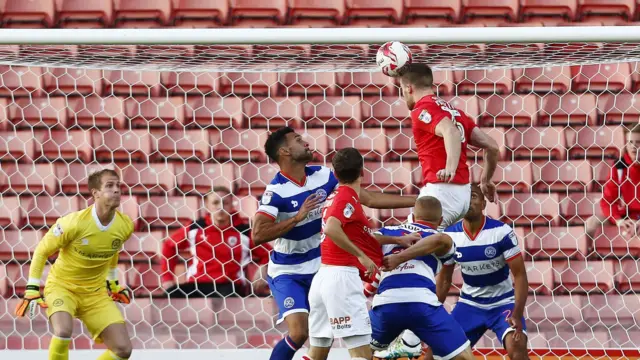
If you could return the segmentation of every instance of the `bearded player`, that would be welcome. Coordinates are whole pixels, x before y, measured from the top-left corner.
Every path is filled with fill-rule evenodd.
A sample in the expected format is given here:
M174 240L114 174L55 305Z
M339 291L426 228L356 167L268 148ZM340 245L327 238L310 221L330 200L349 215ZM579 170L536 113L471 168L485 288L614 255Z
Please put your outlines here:
M123 317L114 301L128 304L130 300L129 292L120 286L117 279L117 266L120 248L135 230L131 219L117 210L120 204L120 178L114 170L105 169L89 175L88 184L95 203L86 209L61 217L43 238L36 248L31 263L29 277L24 297L16 308L16 315L22 317L28 312L33 315L38 305L46 309L53 333L49 349L49 360L67 360L69 356L69 346L73 332L73 319L77 318L82 321L96 342L105 344L108 349L97 360L126 360L131 356L132 346ZM41 279L47 258L57 252L59 254L49 273L43 298L40 292Z

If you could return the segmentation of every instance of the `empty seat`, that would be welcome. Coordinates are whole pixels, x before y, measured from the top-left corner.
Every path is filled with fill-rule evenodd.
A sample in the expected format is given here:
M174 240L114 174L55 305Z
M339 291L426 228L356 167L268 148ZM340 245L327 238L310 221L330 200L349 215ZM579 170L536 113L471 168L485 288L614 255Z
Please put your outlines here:
M565 132L567 140L567 146L569 149L569 157L581 159L586 158L594 159L617 158L620 156L620 150L624 147L625 141L624 128L619 126L608 126L594 127L583 127L578 130L569 129Z
M640 319L640 315L637 311L640 307L640 296L634 294L622 295L613 294L603 295L596 294L589 297L589 301L585 305L582 311L584 321L595 327L615 325L628 328L634 327Z
M112 128L121 129L125 127L124 112L123 102L121 98L113 96L104 97L94 96L88 96L70 100L68 109L69 125L78 125L84 128L91 128L95 127L102 128Z
M150 127L175 128L179 128L183 126L185 117L185 105L183 97L161 97L157 98L130 98L125 100L124 105L124 110L126 118L130 121L132 126L144 128Z
M229 15L229 20L232 25L249 24L254 24L258 26L280 25L284 23L287 10L287 3L283 0L278 0L270 2L257 2L249 0L232 0Z
M403 2L399 0L387 1L373 0L347 0L345 16L351 24L374 24L378 25L389 24L395 24L399 23L402 15L403 7Z
M16 160L22 162L32 162L35 158L35 146L36 138L31 130L24 130L22 131L14 131L0 132L0 159L5 161L12 160Z
M108 95L135 96L159 96L161 87L160 76L160 72L146 71L116 70L107 70L104 74L104 82L105 86L104 95Z
M0 198L0 228L9 229L21 229L24 221L24 213L26 210L26 205L23 209L21 205L20 198L16 196L8 196L4 193ZM0 184L5 182L3 180ZM2 180L1 175L0 180Z
M122 130L110 129L103 131L96 131L92 132L93 142L95 145L94 151L96 160L100 161L115 162L148 161L148 157L152 154L153 144L148 130Z
M56 164L55 173L60 185L60 189L62 193L68 193L90 195L90 192L88 188L88 176L93 172L107 168L115 170L115 167L111 164L97 164L99 163L84 164L77 162L67 163Z
M516 194L510 199L506 200L504 207L505 212L503 216L505 221L512 222L516 225L526 226L555 224L557 221L559 208L558 207L558 198L557 194L528 194Z
M155 147L158 151L156 157L162 160L178 160L182 162L186 160L198 160L198 162L206 161L211 158L211 146L209 136L206 131L198 130L167 130L165 131L152 132L152 136L155 141Z
M160 265L153 265L149 262L143 262L139 263L134 263L133 267L127 269L126 274L126 278L129 288L133 291L135 296L145 296L165 294L165 292L161 286L160 274L162 273ZM158 301L157 305L161 305L159 301L160 299L154 299L154 305L156 301ZM157 308L162 309L162 305ZM152 307L146 308L151 310Z
M479 122L480 109L479 104L479 97L474 95L462 95L460 96L443 96L442 99L448 102L454 108L465 113L473 120L477 123Z
M564 93L570 89L572 77L570 67L566 66L557 66L553 67L537 67L521 69L514 69L515 85L516 92L535 92L542 93L549 92Z
M114 14L115 22L118 27L150 27L167 25L172 7L171 0L139 0L135 1L121 0L116 0Z
M26 218L28 223L35 228L40 228L44 226L52 226L61 217L70 213L78 211L81 207L79 197L71 196L53 196L46 195L36 196L29 204L26 213Z
M489 97L486 101L485 112L481 124L484 126L503 126L507 127L520 126L531 126L537 115L538 109L538 97L534 95L523 95L512 94L506 96L494 95Z
M604 257L610 257L621 258L627 256L639 257L640 253L640 237L625 232L615 226L603 226L602 230L594 240L593 247L597 254Z
M474 70L454 71L453 76L459 93L477 94L480 93L508 93L512 91L513 85L513 77L511 69L488 69L486 70Z
M541 192L552 191L560 192L575 191L584 191L585 187L591 183L593 177L592 173L592 169L589 163L584 161L549 161L541 164L533 164L532 167L533 170L534 190Z
M341 24L345 9L345 2L341 0L324 1L320 2L312 0L293 0L289 2L289 18L292 24L300 24L329 25L339 26Z
M226 23L229 6L228 1L208 0L182 0L175 2L172 12L173 25L179 27L183 26L204 27L214 27L222 25Z
M573 261L554 264L555 273L554 282L559 291L572 292L589 292L596 291L607 292L613 288L614 267L612 262L604 260L594 260L585 261Z
M618 92L624 89L631 89L631 71L628 63L619 63L617 64L597 64L576 66L572 67L573 79L573 91L582 92L586 91L595 92L601 92L605 91L614 92Z
M236 72L226 73L220 76L220 93L223 94L232 93L235 95L247 95L254 96L258 95L271 96L275 96L278 84L278 74L271 72L248 72L244 73Z
M15 102L9 105L9 116L12 123L19 127L51 127L60 126L65 127L67 124L67 100L63 97L48 97L44 98L20 98L15 100Z
M493 179L494 180L498 192L515 193L528 192L533 181L531 163L527 161L516 161L512 162L502 161L498 163ZM481 179L482 167L478 166L471 166L472 176L472 180L479 183Z
M333 140L329 147L333 149L342 149L348 147L353 147L359 150L366 161L379 161L387 154L387 140L384 132L379 129L345 129L343 130L338 130L329 134L330 141Z
M577 6L577 0L523 0L521 3L521 14L526 19L530 18L551 17L561 17L567 20L573 19L576 14Z
M211 96L204 97L198 96L191 99L189 99L186 105L186 113L187 125L194 123L199 127L208 128L214 127L217 128L241 128L243 119L242 106L242 100L234 96L220 97Z
M46 28L53 27L55 19L55 4L54 0L35 0L31 1L13 0L7 0L4 4L2 21L3 27L12 28Z
M92 142L90 132L85 130L70 130L68 131L51 131L50 136L46 138L42 145L42 150L44 157L52 161L60 160L71 161L79 161L84 163L91 162L93 153Z
M558 295L554 296L536 296L535 299L529 296L530 301L527 305L527 316L537 329L551 329L555 331L559 328L572 328L582 321L582 314L581 310L583 305L582 297L578 296ZM551 268L549 272L554 272Z
M364 176L362 182L365 187L369 190L387 193L388 192L396 193L400 192L407 193L411 193L413 189L412 182L412 168L409 162L400 163L392 162L387 162L383 164L367 164L364 172Z
M527 253L536 258L545 259L545 258L560 259L574 258L577 259L583 258L588 255L589 245L583 226L572 226L548 227L544 226L535 228L525 236L525 241Z
M88 26L95 27L107 27L111 25L113 20L113 1L91 0L64 0L61 7L58 12L58 17L61 27L75 27L80 26L84 27Z
M560 209L562 218L570 224L575 225L583 225L589 217L599 212L599 202L602 196L602 193L584 193L580 192L578 193L573 193L562 199L560 203Z
M397 97L381 97L383 98L377 97L364 98L361 104L362 121L365 127L394 127L409 126L410 121L410 113L404 101Z
M329 72L310 72L306 73L283 73L280 75L281 87L280 92L290 95L333 95L335 84L335 73Z
M333 143L333 140L329 138L326 131L323 129L306 129L301 135L304 140L309 143L309 147L314 151L314 159L323 163L326 157L330 152L329 148L330 142Z
M485 17L502 17L508 20L516 20L519 8L519 2L512 0L503 0L488 2L480 0L464 0L462 3L462 18Z
M97 69L80 69L52 68L44 73L44 89L48 94L63 95L88 95L102 90L102 71Z
M588 19L594 16L599 17L605 15L611 17L617 17L626 20L631 20L634 14L636 6L636 1L632 0L616 0L604 2L596 0L579 0L579 15L584 19Z
M440 96L452 94L455 94L454 87L454 72L450 70L437 70L432 72L433 76L433 84L435 88L437 96ZM412 49L412 52L418 52L418 51ZM421 49L419 52L425 52Z
M336 73L336 82L339 89L346 95L359 95L363 96L372 95L385 95L383 96L392 95L395 91L395 86L391 78L385 75L381 72L348 72L344 73Z
M163 72L161 75L161 79L169 94L170 95L209 95L217 91L220 75L216 72ZM194 0L198 2L203 0Z
M242 101L243 114L247 120L244 125L248 128L260 128L264 127L273 129L285 126L296 128L300 127L301 117L300 104L302 100L297 97L269 97L261 99L252 97Z
M561 95L549 93L545 95L542 99L541 109L538 115L538 125L566 126L591 125L595 124L597 112L596 111L596 97L592 94L580 94L568 93Z
M42 88L42 68L38 67L8 66L0 66L0 96L26 96L30 95L35 96L39 96Z
M175 186L175 174L173 164L155 164L141 163L143 164L132 163L122 169L122 181L133 194L163 194L171 192Z
M312 127L336 127L341 128L354 126L356 121L361 121L361 114L360 99L354 96L348 97L330 97L311 97L302 102L302 117L307 126Z
M240 177L238 181L238 188L236 192L237 196L247 195L258 196L262 195L266 187L273 179L278 172L278 170L275 166L268 164L252 163L248 163L240 167Z
M461 2L456 0L447 0L443 1L439 0L406 0L404 3L404 15L407 23L418 23L429 22L436 18L445 18L450 22L455 23L459 17L461 5Z
M413 139L412 129L403 128L399 131L395 130L393 133L387 132L387 136L389 139L389 157L393 160L400 160L407 161L418 160L415 143Z
M617 94L602 94L598 97L598 101L597 105L600 117L603 121L604 125L617 125L622 124L626 126L631 126L640 122L640 106L636 104L640 101L640 94L636 94L624 92Z
M6 175L7 179L6 183L2 184L2 192L6 191L17 194L28 193L36 194L42 192L46 192L50 194L55 194L58 181L55 175L53 164L48 163L44 164L21 164L15 165L13 164L3 165L3 171Z
M549 261L535 261L533 262L525 262L525 268L527 272L529 287L529 291L538 294L546 295L551 294L553 287L553 272L551 264Z
M617 287L621 292L625 293L629 291L632 291L637 293L640 289L640 263L633 259L625 259L620 261L620 264L616 276Z
M210 133L210 142L213 147L213 157L219 161L231 160L235 162L242 161L259 161L264 159L264 154L263 147L267 137L267 132L263 130L252 130L250 129L242 130L231 128L219 132L215 131Z
M140 202L140 211L143 221L152 229L158 229L165 230L169 228L174 228L183 226L187 223L192 221L197 218L200 210L201 197L197 196L151 196L149 200Z
M515 159L531 160L538 159L542 160L557 159L564 159L566 156L566 141L563 127L530 127L532 128L512 129L507 132L505 136L505 141L508 148L512 150Z
M31 259L31 255L44 234L42 231L30 230L27 229L23 230L3 230L3 238L0 242L0 261L4 262L15 261L27 261Z
M141 221L139 205L138 204L138 199L136 196L132 196L122 195L120 205L118 209L120 211L128 216L132 219L134 226L134 230L139 228L140 221Z
M398 225L406 222L408 218L412 211L411 208L402 208L400 209L380 209L379 213L380 215L379 219L383 224L385 226L389 226ZM379 187L375 186L371 187L370 185L369 189L377 192Z
M231 162L223 164L186 163L182 166L177 166L176 170L177 184L178 188L183 192L188 194L192 192L195 194L204 194L209 192L216 186L224 186L233 190L236 177L236 166Z

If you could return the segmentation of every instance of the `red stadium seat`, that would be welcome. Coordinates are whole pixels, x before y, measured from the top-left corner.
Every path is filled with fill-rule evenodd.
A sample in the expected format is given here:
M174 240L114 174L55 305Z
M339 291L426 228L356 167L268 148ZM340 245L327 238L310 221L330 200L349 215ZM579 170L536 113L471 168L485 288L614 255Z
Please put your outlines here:
M550 262L546 261L536 261L534 262L525 262L525 267L527 271L529 286L529 291L541 295L546 295L551 294L553 287L553 270Z
M28 223L35 228L40 228L44 226L50 227L61 217L70 213L80 210L81 206L79 197L71 196L58 196L40 195L42 196L37 196L30 202L26 211L26 218Z
M141 194L164 195L172 192L175 187L175 173L173 164L165 164L133 163L126 166L122 169L122 181L129 189L134 194Z
M384 132L379 129L359 129L349 129L339 130L329 133L329 138L333 140L333 144L328 147L338 150L348 147L354 147L360 151L366 161L380 161L387 153L387 139Z
M218 91L218 85L220 74L216 72L163 72L161 75L161 79L170 96L182 95L214 95L213 93Z
M511 222L517 225L529 226L555 224L558 218L558 198L557 194L515 194L512 198L507 200L504 205L504 221Z
M205 27L216 27L227 23L227 15L229 11L229 3L226 1L210 0L181 0L175 1L172 13L172 17L174 26L183 27L191 26L200 28Z
M411 208L403 208L399 209L380 209L380 216L379 220L385 225L383 226L389 226L398 225L406 222L408 217L411 213ZM375 188L369 188L374 191L379 190Z
M529 297L530 301L527 305L527 317L534 324L536 328L544 329L571 328L582 321L582 314L581 310L583 306L583 298L579 296L558 295L556 296L543 296ZM553 269L549 269L549 273L553 273Z
M210 133L211 138L210 143L214 147L213 157L219 161L231 160L235 162L253 161L259 161L264 159L264 154L263 147L267 137L267 132L264 130L250 130L252 129L242 130L233 128L229 128L219 132L215 131Z
M118 129L125 128L124 107L122 99L114 96L109 96L104 98L97 96L88 96L70 100L68 110L69 126L78 125L84 128L91 128L95 127L102 128L116 128Z
M542 192L551 191L555 192L580 191L584 191L587 186L591 183L593 177L592 173L592 169L589 163L584 161L549 161L544 163L532 165L533 175L533 187L535 191Z
M4 4L2 21L3 27L10 28L49 28L54 26L55 16L55 4L54 0L35 0L31 1L17 0L7 0Z
M597 105L600 116L603 121L604 125L618 125L622 124L628 127L640 122L640 106L636 105L640 100L640 94L636 94L624 92L617 94L602 94L598 97L598 101Z
M410 112L407 107L405 102L397 97L382 97L382 98L375 96L376 97L364 98L361 102L362 121L365 127L394 127L409 126L410 122Z
M621 231L617 226L604 226L601 232L594 240L593 246L596 253L603 257L610 257L621 258L625 256L631 256L636 257L640 256L640 237Z
M329 137L324 129L306 129L304 133L301 133L302 138L309 143L309 147L314 151L314 156L315 160L319 161L323 164L326 157L330 152L329 148L329 144L333 142Z
M503 159L507 159L507 148L505 144L505 131L501 128L486 128L482 130L488 135L495 140L498 145L499 153L499 160ZM484 158L484 151L469 145L467 152L468 161L473 162Z
M538 159L542 160L557 159L564 159L566 156L566 144L564 128L560 127L530 127L532 128L512 129L507 132L505 136L506 147L512 150L515 159L531 160Z
M241 196L246 195L261 196L267 186L272 180L279 170L274 166L269 164L249 163L240 167L240 177L238 181L238 188L235 195Z
M355 96L345 97L330 97L310 97L302 102L302 114L303 120L308 127L336 127L340 128L349 127L354 127L356 121L361 121L361 115L360 98Z
M115 0L115 22L118 27L147 27L162 26L168 24L172 6L171 0L139 0L135 1L123 0Z
M105 86L104 95L118 95L127 97L132 96L159 96L161 87L160 76L160 72L147 71L115 70L107 70L104 74L104 82Z
M554 265L555 272L554 281L557 290L561 292L584 292L588 293L594 291L607 292L613 288L614 267L613 262L602 260L597 260L584 261L560 262Z
M620 261L616 277L617 288L624 293L632 291L637 293L640 289L640 263L633 259L625 259Z
M44 234L44 231L40 231L24 229L25 230L4 230L4 235L2 241L0 241L0 261L4 262L15 261L23 262L31 260L31 255Z
M292 24L307 24L337 26L341 25L345 9L345 2L341 0L321 1L322 2L311 0L293 0L289 2L289 17Z
M67 124L67 112L66 107L67 105L65 97L48 97L46 98L20 98L9 105L9 116L13 124L20 128L45 127L49 128L59 126L65 127Z
M198 130L160 130L152 132L152 138L154 139L157 151L155 158L162 160L177 160L181 162L193 160L206 161L211 158L211 147L209 135L206 131Z
M591 165L593 169L594 176L594 180L592 188L592 191L601 191L603 186L609 179L611 175L612 167L614 166L614 162L609 161L605 160L592 160Z
M152 98L130 98L125 100L124 105L125 116L129 119L133 127L150 128L148 127L175 128L182 128L185 121L185 108L184 97L175 97L166 98L164 97Z
M238 298L228 297L225 299L219 299L214 302L214 307L216 310L216 319L217 323L224 328L243 327L255 327L261 331L268 331L273 325L273 316L277 314L277 309L275 302L272 298Z
M442 99L448 102L452 106L457 109L462 111L468 115L474 122L478 123L480 114L479 101L479 97L472 95L463 95L459 96L443 96Z
M200 127L207 128L215 127L216 128L241 128L243 119L242 108L242 101L238 98L234 96L229 96L221 98L213 96L204 97L198 96L191 99L189 99L186 105L186 113L187 125L194 123Z
M436 94L439 96L447 95L451 94L455 94L454 87L454 72L449 70L440 70L436 71L433 71L433 83L436 90ZM423 50L419 51L423 53Z
M232 163L228 162L223 164L195 163L186 163L183 165L178 165L176 168L177 186L183 193L203 194L210 192L216 186L224 186L232 190L234 189L234 185L236 178L236 166Z
M161 269L160 265L153 265L149 262L141 262L133 265L133 267L127 269L126 274L127 283L136 297L165 294L165 292L162 288L160 279ZM155 309L154 307L147 307L148 311ZM158 301L157 305L161 305L158 299L154 299L154 305L156 300ZM156 307L162 310L162 306Z
M151 196L149 200L140 202L140 210L143 221L152 229L166 230L168 228L174 228L182 226L191 221L197 218L201 207L201 196Z
M39 96L42 88L42 76L43 72L42 68L38 67L8 66L0 66L0 96Z
M72 162L79 160L80 162L87 163L91 161L93 153L91 134L85 130L70 130L68 131L51 131L50 136L46 139L42 145L43 154L45 158L52 161L63 160Z
M12 160L16 160L22 162L30 162L36 159L35 152L35 144L37 140L32 131L30 130L24 130L22 131L12 131L0 132L0 159L5 161Z
M7 181L2 186L1 191L18 194L29 193L35 194L43 192L51 194L55 194L58 181L55 175L53 164L48 163L42 164L11 164L3 165L3 171L6 175Z
M72 28L77 26L84 27L88 26L95 27L108 27L112 24L113 18L113 2L100 0L63 0L62 6L58 12L58 16L61 27L65 27Z
M252 196L245 196L240 198L238 201L234 201L234 205L240 215L247 218L252 219L258 211L259 204L256 198Z
M538 125L543 126L549 125L556 126L571 126L594 125L596 121L597 114L596 107L596 97L592 94L582 94L568 93L561 96L556 94L547 94L542 98L542 102L538 118Z
M519 7L519 2L516 0L501 0L488 2L481 0L462 0L462 18L487 17L502 17L508 20L514 21L517 19Z
M617 64L597 64L577 66L572 67L573 81L573 91L580 92L588 91L591 92L602 92L606 91L613 92L618 92L625 89L631 90L631 71L629 63L619 63Z
M576 14L577 6L577 0L523 0L521 3L521 13L524 19L547 17L562 17L568 20L572 20Z
M481 124L484 126L502 126L506 127L523 126L530 127L537 115L538 109L538 97L535 95L523 95L512 94L506 96L494 95L489 97L486 101L486 109Z
M400 131L391 133L392 132L387 132L387 136L389 139L389 158L394 161L398 160L407 161L418 160L417 155L416 148L411 129L403 128Z
M589 296L589 300L582 309L583 321L595 327L604 326L611 324L615 324L619 326L630 328L636 325L640 319L640 313L636 310L640 309L640 296L633 294L624 295L611 294L607 295L597 295Z
M246 73L226 73L220 76L220 93L223 94L232 93L236 95L249 95L254 96L258 95L271 96L275 96L276 94L278 83L278 74L273 72L255 73L248 72Z
M244 124L246 128L269 128L273 129L285 126L289 126L295 128L299 128L301 123L301 113L300 104L302 99L298 97L269 97L262 99L252 97L244 99L242 103L243 113L247 120Z
M381 95L385 96L392 95L396 92L396 87L391 78L385 75L381 72L355 72L351 73L336 73L336 82L338 87L338 91L342 90L345 95L351 95L370 96Z
M102 90L102 71L97 69L78 69L54 68L44 72L44 89L46 93L57 95L89 95Z
M375 164L367 164L364 173L364 177L362 181L363 185L369 190L387 193L387 192L396 193L400 192L407 193L412 193L413 188L412 173L412 168L409 162L400 163L392 162Z
M497 192L513 193L528 192L532 182L532 170L531 163L527 161L516 161L512 162L506 161L499 162L494 175L493 180L496 184ZM471 167L472 175L472 181L476 182L480 182L481 178L482 167L478 165Z
M270 2L262 2L250 0L232 0L229 15L229 20L232 25L254 25L263 27L276 25L280 25L284 23L287 10L287 4L285 0L277 0Z
M152 154L153 144L148 130L121 130L111 129L109 130L92 132L95 157L99 161L128 163L132 161L148 161L148 156Z
M617 126L603 126L601 127L584 127L577 130L569 129L565 132L567 140L567 145L569 149L569 154L570 158L579 159L588 158L593 159L614 158L618 158L620 154L620 150L624 147L625 142L624 128Z
M562 216L564 220L573 225L583 225L589 217L599 212L599 202L602 195L601 193L586 193L578 192L580 193L569 194L568 196L561 200L560 207L561 216Z
M539 67L513 70L515 79L515 90L518 92L535 92L542 93L549 92L564 93L570 89L572 77L570 67L555 66L557 67Z
M78 162L68 163L63 163L56 164L55 173L60 185L60 189L62 193L69 193L86 195L90 195L90 192L88 188L88 176L93 172L107 168L116 170L114 166L110 164L99 164L95 163L89 164L83 164Z
M26 206L21 206L20 198L16 196L8 196L4 193L7 183L3 176L0 176L0 184L2 187L3 194L0 198L0 228L9 229L21 229L24 222L24 217L26 210Z
M335 73L327 72L310 72L306 73L283 73L280 77L281 87L279 91L290 96L293 95L300 95L304 96L311 95L333 95L335 90Z
M589 254L589 244L583 226L574 226L546 227L542 227L534 228L532 232L528 233L525 238L527 253L535 258L546 259L550 258L555 259L581 259ZM542 263L538 260L537 264Z
M389 24L398 24L402 18L403 2L399 0L346 0L346 9L345 16L350 24L374 24L378 25Z
M136 196L132 196L122 195L121 198L121 202L118 210L129 216L132 220L134 224L134 230L139 228L140 221L141 219L140 214L140 210L138 204L138 199Z
M583 19L589 19L593 16L597 16L599 17L605 15L609 17L616 17L625 20L631 20L635 12L636 6L636 0L616 0L604 2L597 0L579 0L579 16Z
M454 71L453 76L459 93L468 94L491 93L509 93L512 91L513 83L513 77L511 69L489 69L487 70L474 70Z
M404 15L407 23L418 23L429 22L437 18L446 18L449 22L454 23L458 20L461 8L461 2L457 0L405 0L404 7Z

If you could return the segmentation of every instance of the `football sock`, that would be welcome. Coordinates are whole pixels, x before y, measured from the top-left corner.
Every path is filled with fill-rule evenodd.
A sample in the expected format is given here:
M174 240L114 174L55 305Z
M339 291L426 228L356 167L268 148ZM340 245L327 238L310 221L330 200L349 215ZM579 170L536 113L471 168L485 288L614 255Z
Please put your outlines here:
M279 342L274 348L270 356L270 360L292 360L292 359L296 352L301 346L297 344L288 336L287 336Z
M313 360L312 358L307 355L303 355L301 359L304 360Z
M99 360L126 360L129 358L123 358L118 356L111 351L109 350L107 350L96 359Z
M72 339L68 338L62 338L55 336L53 336L49 346L49 360L69 360L69 345Z
M412 332L408 330L407 330L403 333L402 338L403 344L409 347L414 347L418 346L421 342L421 340Z

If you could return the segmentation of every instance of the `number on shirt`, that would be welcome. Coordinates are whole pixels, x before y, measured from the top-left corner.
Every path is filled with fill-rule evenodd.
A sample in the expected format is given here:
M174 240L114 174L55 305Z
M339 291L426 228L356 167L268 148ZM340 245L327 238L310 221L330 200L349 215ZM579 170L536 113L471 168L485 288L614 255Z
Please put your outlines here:
M436 101L436 104L439 105L442 110L449 113L452 122L458 129L461 135L461 142L464 143L466 142L466 138L464 129L463 125L455 119L460 116L460 112L456 109L451 106L450 104L443 100L438 98Z

